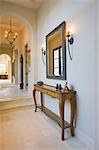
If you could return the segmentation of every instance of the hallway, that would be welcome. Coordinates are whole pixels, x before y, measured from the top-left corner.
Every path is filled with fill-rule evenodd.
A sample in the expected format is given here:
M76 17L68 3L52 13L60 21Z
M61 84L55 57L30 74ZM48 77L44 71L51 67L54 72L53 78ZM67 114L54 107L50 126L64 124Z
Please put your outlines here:
M99 72L99 31L99 0L25 0L14 0L0 0L0 150L49 150L47 149L53 150L57 149L62 150L99 150L99 78L98 80ZM61 136L61 130L56 123L46 116L39 110L35 114L34 109L34 103L32 93L34 84L41 83L37 81L41 81L45 84L52 87L56 87L55 92L51 91L45 89L44 100L44 106L48 108L58 116L61 115L72 127L74 116L77 116L75 130L75 137L70 137L70 131L66 130L65 138L67 139L64 142L60 140ZM68 92L72 93L71 89L75 94L74 98L75 104L70 98L72 95L68 97ZM40 104L40 93L36 93L37 103ZM61 127L65 126L60 118ZM60 109L62 109L62 113L60 115ZM60 93L57 95L53 94ZM55 97L55 100L52 98Z

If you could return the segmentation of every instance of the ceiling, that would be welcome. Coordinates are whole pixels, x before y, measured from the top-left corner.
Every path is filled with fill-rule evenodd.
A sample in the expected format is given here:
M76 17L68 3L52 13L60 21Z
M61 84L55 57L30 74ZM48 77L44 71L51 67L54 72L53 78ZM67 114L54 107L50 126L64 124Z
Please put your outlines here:
M13 17L12 18L6 17L2 17L4 18L0 18L0 30L3 29L8 30L10 27L10 20L11 18L12 29L17 30L15 31L20 30L24 29L24 27L26 27L24 23L21 23L23 22ZM21 6L23 6L34 9L38 9L39 8L41 4L44 0L0 0L0 2L7 2L20 5Z
M7 18L5 17L3 18L1 18L0 21L0 29L3 29L8 30L10 27L10 19L11 19L11 21L12 31L13 29L16 30L22 30L25 26L23 22L15 18Z
M5 2L9 2L20 5L28 7L35 9L38 9L40 5L42 2L43 1L45 0L0 0L0 1Z

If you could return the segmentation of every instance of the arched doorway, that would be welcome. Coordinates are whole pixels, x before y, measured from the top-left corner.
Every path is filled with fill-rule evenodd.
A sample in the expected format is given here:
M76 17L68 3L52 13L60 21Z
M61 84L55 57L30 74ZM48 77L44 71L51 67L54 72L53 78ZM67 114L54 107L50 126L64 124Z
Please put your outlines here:
M18 20L20 20L20 22L23 22L27 29L29 34L29 40L27 41L29 46L30 52L31 64L30 62L31 66L29 68L29 84L30 86L29 87L31 91L33 88L33 83L35 83L38 79L38 74L37 76L38 72L37 66L38 60L38 53L40 49L40 45L42 44L42 40L41 43L37 49L37 18L36 11L30 11L32 10L24 7L22 7L22 8L17 5L12 5L10 2L9 4L4 1L4 3L2 0L2 3L0 11L0 20L2 20L2 18L8 17L8 18L12 17ZM22 36L20 39L21 41L23 38ZM17 46L16 48L19 50ZM19 58L18 56L18 60L19 62ZM21 31L20 34L22 33ZM26 36L23 37L25 38ZM19 84L19 79L18 82ZM25 43L26 45L26 42Z
M11 70L11 57L9 55L5 54L1 54L0 57L0 80L7 80L11 81L11 73L12 75Z
M18 33L18 37L15 42L14 45L12 60L13 65L12 66L12 71L14 67L14 73L13 78L12 78L14 82L13 83L17 84L20 88L20 81L21 83L20 78L20 56L23 55L24 66L23 67L23 71L24 89L28 88L26 86L27 85L26 80L27 82L26 77L26 62L25 64L26 58L25 46L28 42L29 49L28 47L29 53L30 58L31 56L30 50L33 49L32 46L32 29L28 22L22 17L16 15L14 16L10 15L12 14L8 15L8 13L6 17L6 15L3 15L1 18L1 25L2 23L1 28L3 24L3 28L5 23L6 24L8 24L8 26L6 25L6 29L2 28L3 34L5 30L9 30L9 22L10 18L12 19L13 31ZM29 76L28 74L28 87L30 89L33 82L31 82L31 77L31 76L34 77L31 74L31 61L29 60L35 60L33 59L29 59L28 72ZM3 36L1 34L2 39L0 39L0 40L2 43L6 43L7 42ZM32 51L32 56L34 56L33 53ZM32 78L32 80L34 79ZM13 74L13 71L12 72Z

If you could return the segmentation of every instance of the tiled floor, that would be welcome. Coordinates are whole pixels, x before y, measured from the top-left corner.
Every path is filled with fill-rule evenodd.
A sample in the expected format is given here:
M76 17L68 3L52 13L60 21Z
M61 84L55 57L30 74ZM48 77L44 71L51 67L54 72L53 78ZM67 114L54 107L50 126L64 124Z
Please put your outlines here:
M87 150L89 149L76 138L70 136L70 132L66 130L65 136L66 140L65 141L61 141L61 130L59 126L52 120L46 116L40 111L39 111L35 113L34 110L29 108L25 109L20 109L20 110L16 108L16 109L4 111L0 113L0 150ZM9 92L6 91L6 88L3 89L3 93L2 92L1 90L0 94L0 98L4 100L5 99L8 97L12 99L16 96L23 97L27 96L27 94L22 91L21 92L15 87L11 88L6 86ZM2 94L4 94L5 92L5 95Z
M8 100L12 98L13 101L13 97L15 100L15 98L19 98L19 96L21 97L25 97L23 96L27 97L29 96L30 97L31 96L32 98L32 93L29 91L28 91L18 88L18 86L10 83L12 82L9 80L0 80L0 100L1 102L4 98L4 101L8 99Z
M70 137L68 132L65 136L67 137L65 141L61 141L60 136L60 127L53 121L46 116L41 112L39 111L35 113L33 109L27 109L29 110L24 110L18 111L8 112L0 114L0 150L87 150L87 149L82 143L78 141L78 139Z

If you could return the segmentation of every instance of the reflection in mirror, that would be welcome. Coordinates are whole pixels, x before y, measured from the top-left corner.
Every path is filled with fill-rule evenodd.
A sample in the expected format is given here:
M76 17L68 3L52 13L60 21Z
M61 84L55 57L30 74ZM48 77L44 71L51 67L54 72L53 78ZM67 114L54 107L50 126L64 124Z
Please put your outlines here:
M61 24L50 33L46 36L46 53L47 51L46 60L46 70L47 76L48 78L57 79L64 79L65 81L66 77L66 46L65 39L66 41L65 32L65 22L64 22Z
M53 75L58 76L62 76L63 74L63 60L62 51L62 47L59 47L53 50Z

